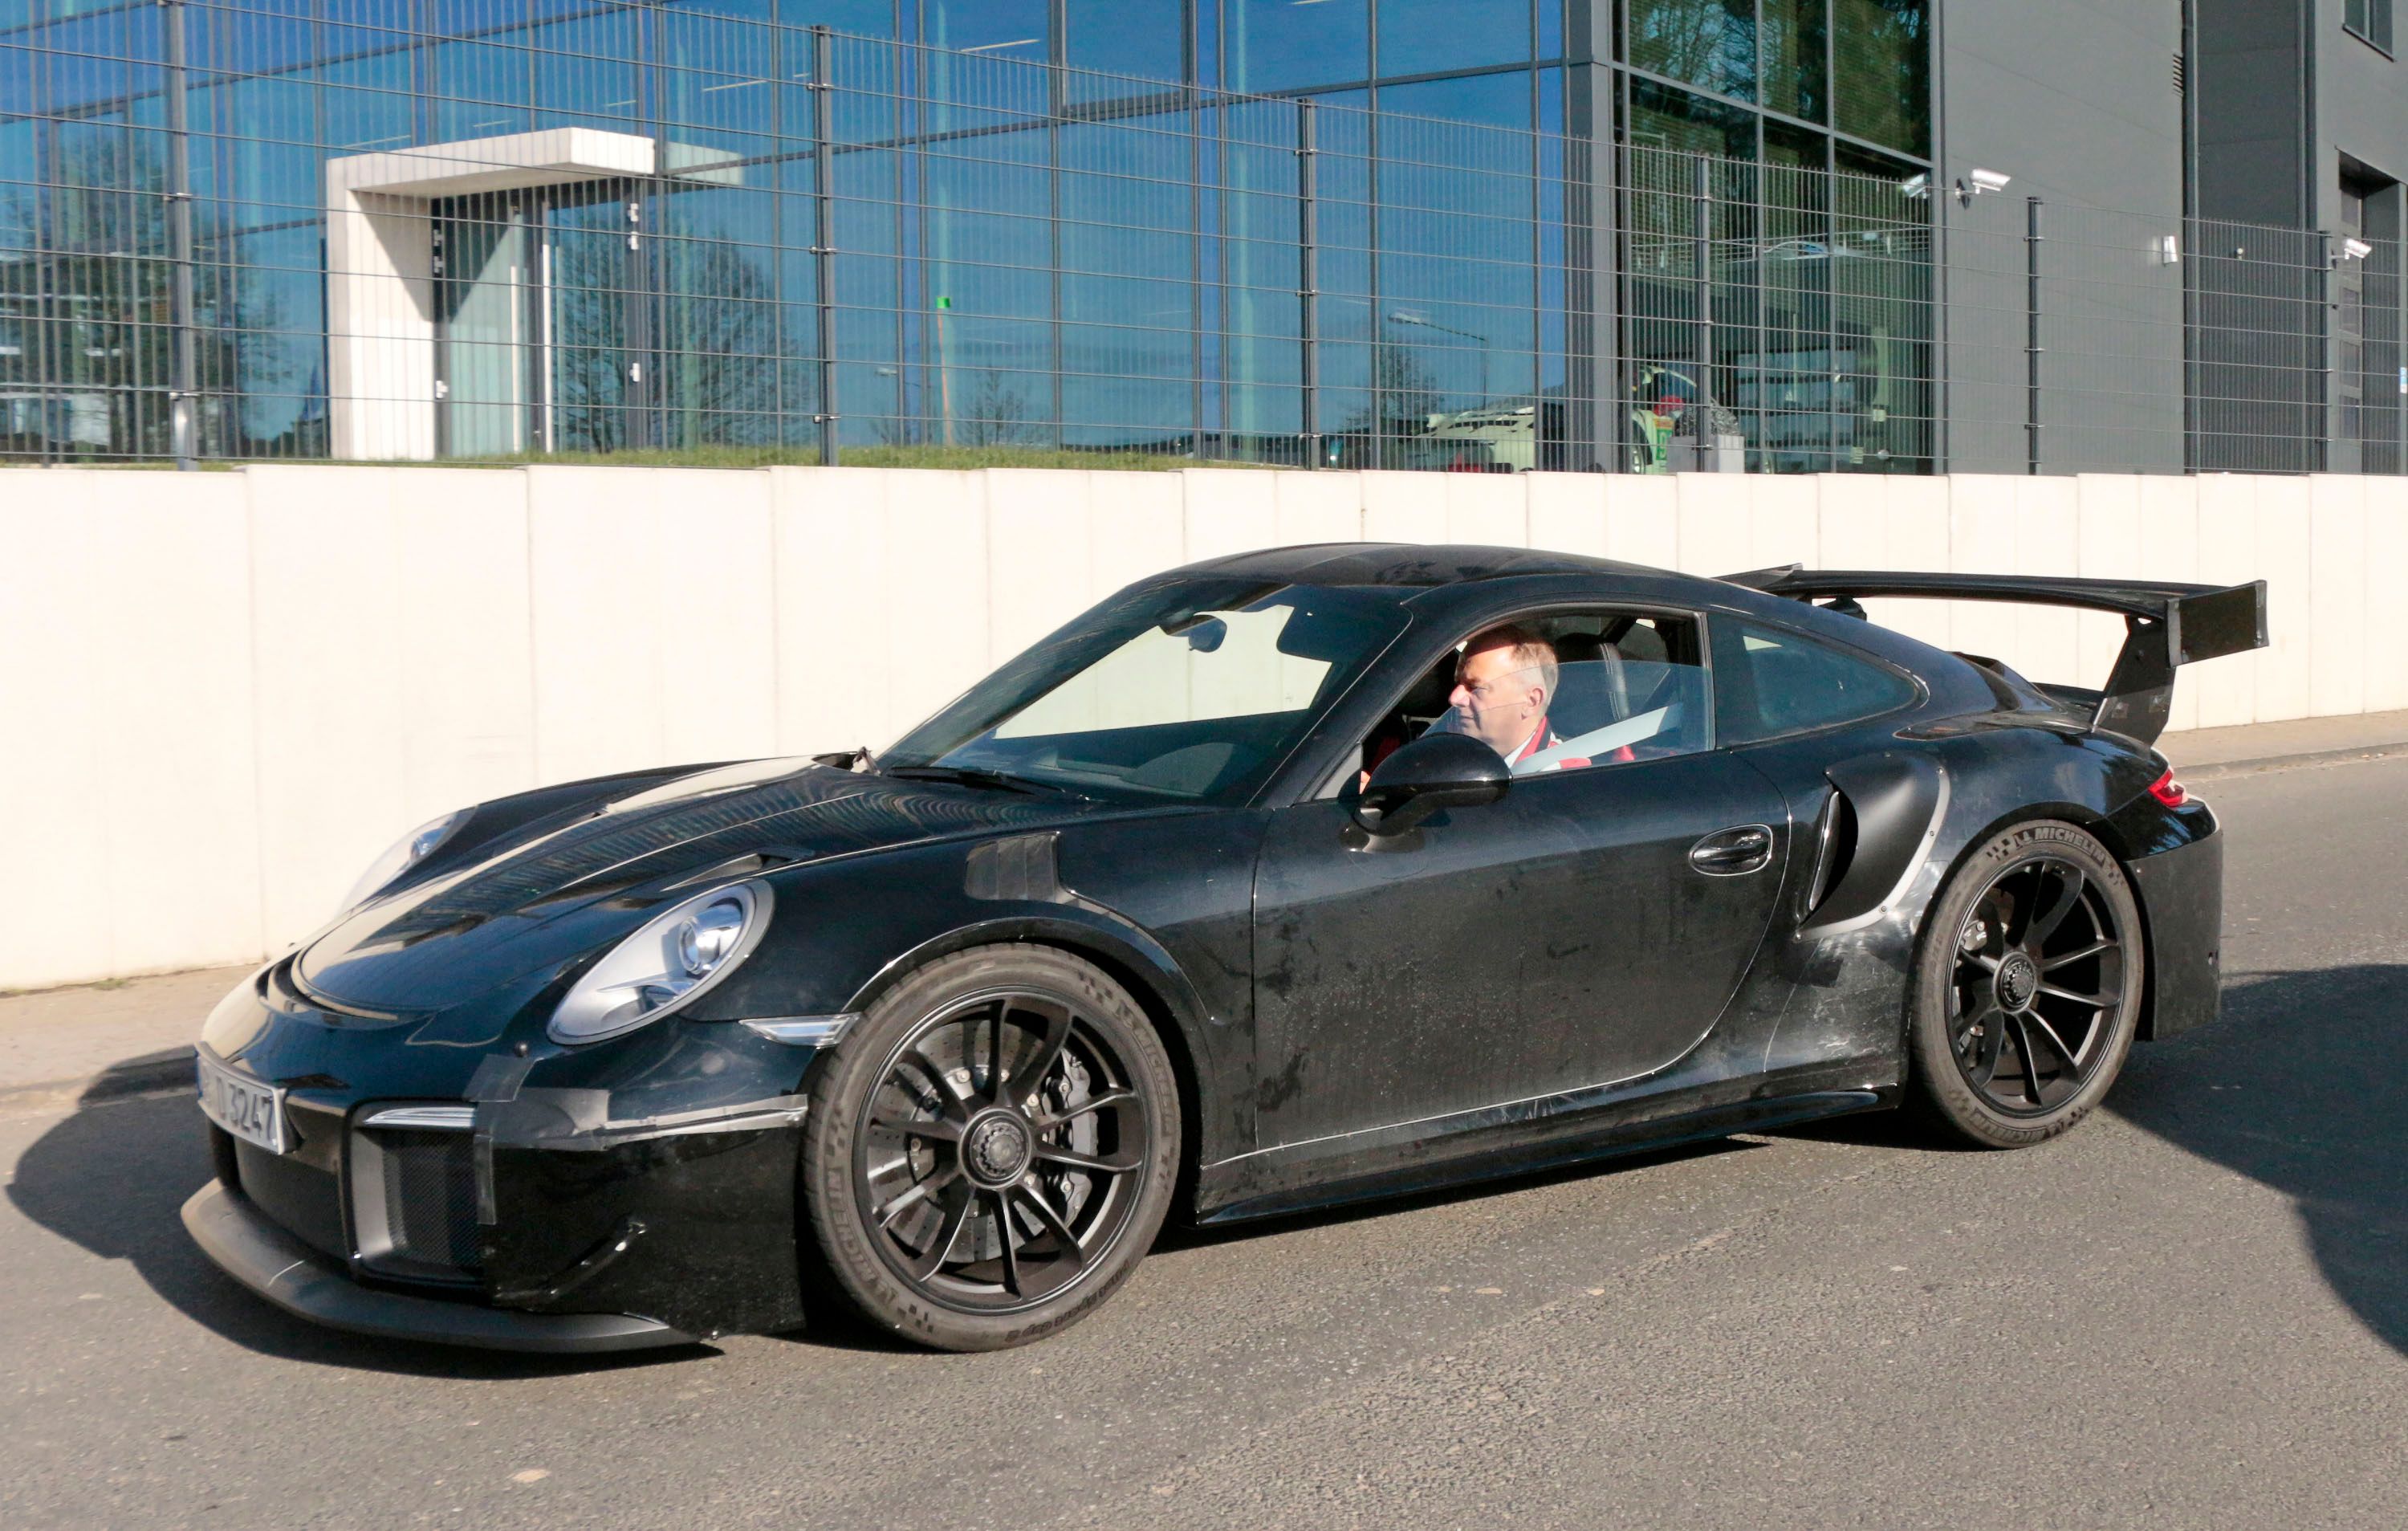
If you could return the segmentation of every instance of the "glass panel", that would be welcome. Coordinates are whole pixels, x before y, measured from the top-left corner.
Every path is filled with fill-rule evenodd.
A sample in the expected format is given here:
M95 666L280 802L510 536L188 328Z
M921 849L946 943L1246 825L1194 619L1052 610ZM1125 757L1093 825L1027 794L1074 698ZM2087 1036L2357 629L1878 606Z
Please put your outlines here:
M1902 677L1872 662L1798 636L1748 623L1717 621L1714 630L1715 664L1713 677L1719 742L1732 745L1874 717L1913 701L1916 688Z
M1756 119L1749 111L1636 80L1632 90L1630 145L1625 152L1628 350L1624 389L1629 468L1640 472L1670 471L1674 437L1720 439L1742 428L1730 410L1742 364L1756 351L1756 173L1752 164ZM1713 179L1711 247L1700 244L1698 175L1702 162ZM1707 270L1712 272L1715 322L1710 348L1699 327ZM1711 422L1691 412L1712 410Z
M1067 0L1065 17L1067 58L1072 68L1166 81L1184 79L1183 0ZM1074 75L1070 83L1074 96L1083 99L1125 94L1126 88L1116 81L1083 79Z
M1843 173L1832 182L1835 258L1832 264L1837 410L1844 413L1836 467L1843 470L1922 472L1932 465L1930 199L1907 195L1900 183L1913 171L1905 165L1838 144L1834 152Z
M1299 336L1301 332L1298 172L1303 158L1295 152L1303 108L1284 100L1231 103L1220 112L1217 276L1223 305L1221 401L1226 452L1247 460L1294 460L1301 421ZM1334 286L1328 247L1347 243L1345 180L1360 178L1360 159L1328 152L1346 136L1340 131L1321 132L1325 152L1313 160L1324 195L1322 237L1326 261L1321 284L1326 292ZM1338 323L1332 301L1322 301L1325 329ZM1339 129L1343 114L1324 112L1325 129ZM1364 236L1352 231L1352 250L1364 249Z
M1753 97L1756 71L1755 0L1627 0L1628 62L1637 66L1744 101Z
M40 62L47 79L47 104L50 110L63 113L77 108L116 103L126 94L131 79L126 63L125 17L122 11L54 22L31 34L35 48L52 51Z
M1515 776L1598 768L1699 751L1709 747L1707 685L1693 622L1592 610L1559 614L1488 628L1440 661L1369 733L1362 745L1361 769L1369 773L1407 739L1433 733L1460 733L1487 744L1509 762Z
M937 48L1030 62L1043 62L1048 56L1048 7L1046 0L926 0L924 41Z
M442 262L437 312L441 449L445 455L478 456L513 453L525 447L525 363L528 339L526 209L506 193L438 203L435 209L437 247Z
M525 51L452 41L434 48L436 89L436 135L440 141L500 136L524 130L529 124L526 111L510 109L526 102L529 85Z
M1530 0L1379 0L1376 68L1382 78L1449 71L1489 65L1525 61L1531 56Z
M781 377L777 366L781 315L771 269L774 200L770 195L730 185L682 189L652 203L660 225L655 241L661 282L660 388L666 446L767 445L775 439Z
M238 243L232 311L234 386L241 395L232 423L239 432L233 448L245 455L284 457L322 456L327 452L325 383L322 368L323 326L318 233L304 226L245 237Z
M640 94L633 60L638 52L638 11L628 10L563 21L537 29L537 51L533 53L536 96L540 126L589 124L620 131L641 117Z
M1196 432L1194 330L1197 321L1194 265L1200 253L1188 231L1193 218L1189 181L1194 142L1187 114L1172 114L1062 129L1062 383L1065 444L1086 447L1155 449L1189 446Z
M1368 0L1322 0L1301 7L1290 0L1223 0L1225 86L1239 92L1262 93L1310 86L1344 84L1367 79L1369 75Z
M548 450L609 452L637 442L629 388L628 312L638 282L624 238L628 226L624 201L609 197L580 206L553 206L546 214L549 253L548 311L547 446Z
M1535 358L1533 349L1535 223L1529 75L1518 71L1381 89L1380 253L1373 379L1387 467L1504 470L1536 467ZM1400 112L1427 113L1452 122L1399 116Z
M933 437L944 445L1034 447L1053 441L1056 329L1053 321L1054 225L1046 214L1053 197L1048 169L1052 133L1042 126L1022 125L1016 130L954 137L932 145L919 162L927 204L919 223L926 292L922 300L933 354ZM996 112L964 116L981 123L1026 123L1027 118Z
M822 24L836 32L872 37L893 37L897 36L895 7L891 0L776 0L777 19L783 27L801 29Z
M1818 122L1828 119L1826 0L1762 0L1762 101L1769 108Z
M1841 130L1917 156L1928 152L1929 121L1926 0L1834 0L1833 17L1836 124Z
M1756 115L1745 110L1643 80L1632 80L1628 141L1635 145L1686 153L1701 153L1740 160L1755 159Z
M263 14L278 7L258 5L258 0L246 0L242 8L195 7L187 20L187 54L195 67L209 67L231 73L304 72L319 52L306 2L286 14Z
M409 58L406 52L388 50L327 65L321 75L325 86L321 96L326 146L334 152L357 152L412 142L413 98L409 94Z
M931 767L990 771L1098 796L1235 801L1253 789L1292 751L1323 708L1383 651L1405 623L1394 602L1365 592L1294 585L1261 595L1259 584L1227 579L1197 579L1137 589L1109 600L1026 651L880 756L880 770L905 772Z
M1828 140L1824 136L1768 121L1765 125L1764 208L1762 232L1753 269L1760 315L1756 344L1739 368L1737 407L1753 450L1751 466L1762 470L1815 472L1831 467L1842 421L1834 405L1839 396L1829 330L1831 273L1835 259L1828 206Z

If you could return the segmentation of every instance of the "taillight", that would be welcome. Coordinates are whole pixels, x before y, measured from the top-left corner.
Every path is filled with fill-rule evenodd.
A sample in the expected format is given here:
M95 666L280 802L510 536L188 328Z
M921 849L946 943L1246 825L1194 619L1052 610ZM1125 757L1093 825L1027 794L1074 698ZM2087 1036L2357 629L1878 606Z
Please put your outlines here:
M2146 788L2150 795L2162 805L2170 808L2180 807L2187 802L2189 795L2184 785L2175 779L2172 772L2170 768Z

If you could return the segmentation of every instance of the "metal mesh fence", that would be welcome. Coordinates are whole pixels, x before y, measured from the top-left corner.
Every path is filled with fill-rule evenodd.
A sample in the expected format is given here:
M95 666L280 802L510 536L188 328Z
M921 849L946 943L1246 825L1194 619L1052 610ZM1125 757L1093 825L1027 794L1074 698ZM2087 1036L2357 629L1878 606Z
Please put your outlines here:
M492 459L652 452L735 460L951 460L1016 452L1132 454L1303 465L1491 470L2402 470L2399 245L1984 196L1962 203L1928 185L1361 109L1339 98L1254 96L659 6L559 0L146 0L36 22L0 0L0 455L38 460L179 458Z

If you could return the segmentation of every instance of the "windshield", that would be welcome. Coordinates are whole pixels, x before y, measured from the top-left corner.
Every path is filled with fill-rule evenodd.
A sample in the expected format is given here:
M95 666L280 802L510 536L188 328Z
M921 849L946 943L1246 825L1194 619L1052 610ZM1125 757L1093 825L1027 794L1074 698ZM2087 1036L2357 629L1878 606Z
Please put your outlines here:
M877 758L881 771L946 770L995 775L1096 795L1237 802L1252 793L1294 748L1315 720L1408 623L1392 592L1262 584L1223 578L1147 584L1122 593L1032 647Z

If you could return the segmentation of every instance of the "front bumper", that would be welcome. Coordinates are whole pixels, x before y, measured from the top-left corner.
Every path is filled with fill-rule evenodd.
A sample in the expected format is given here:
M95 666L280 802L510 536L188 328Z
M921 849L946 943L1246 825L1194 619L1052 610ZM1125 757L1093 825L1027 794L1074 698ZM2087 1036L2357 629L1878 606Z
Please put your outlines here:
M196 1243L222 1270L273 1304L299 1317L337 1329L380 1337L538 1353L606 1352L693 1343L693 1336L653 1320L627 1315L581 1313L544 1314L519 1312L367 1287L352 1280L339 1267L280 1227L239 1192L213 1180L193 1195L181 1207L181 1220Z
M667 1021L617 1040L569 1050L540 1041L540 1022L496 1022L476 1047L424 1022L357 1018L325 1009L284 985L273 968L227 996L203 1035L204 1051L229 1070L282 1089L286 1152L270 1152L210 1129L222 1195L196 1197L184 1218L195 1239L229 1273L292 1312L341 1328L459 1344L539 1350L615 1349L796 1328L802 1323L796 1192L803 1102L797 1090L815 1050L735 1023Z

